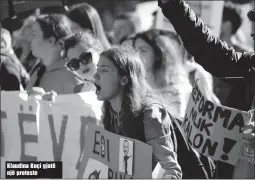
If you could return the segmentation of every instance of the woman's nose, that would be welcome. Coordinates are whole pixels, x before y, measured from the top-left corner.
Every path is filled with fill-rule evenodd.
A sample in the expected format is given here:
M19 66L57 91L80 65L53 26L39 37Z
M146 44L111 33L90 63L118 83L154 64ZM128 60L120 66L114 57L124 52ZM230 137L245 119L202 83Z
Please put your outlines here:
M93 78L96 80L100 79L99 78L99 76L97 72L95 74L94 72Z
M28 41L31 43L32 43L32 39L33 37L32 36L34 35L30 34L28 37Z

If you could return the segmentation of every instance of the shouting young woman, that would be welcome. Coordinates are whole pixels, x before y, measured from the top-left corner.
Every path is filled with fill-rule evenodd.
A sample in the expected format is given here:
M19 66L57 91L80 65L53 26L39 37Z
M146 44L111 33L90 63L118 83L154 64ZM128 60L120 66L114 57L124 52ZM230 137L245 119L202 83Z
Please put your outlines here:
M123 47L115 47L102 52L99 59L97 72L94 74L97 99L100 101L104 101L103 108L103 115L102 119L105 130L127 137L139 140L152 146L153 150L153 169L158 162L166 170L163 178L180 179L182 176L181 168L177 161L177 156L173 148L170 129L171 119L168 112L172 113L170 107L166 107L158 94L154 93L146 82L145 69L141 60L138 52L128 47Z

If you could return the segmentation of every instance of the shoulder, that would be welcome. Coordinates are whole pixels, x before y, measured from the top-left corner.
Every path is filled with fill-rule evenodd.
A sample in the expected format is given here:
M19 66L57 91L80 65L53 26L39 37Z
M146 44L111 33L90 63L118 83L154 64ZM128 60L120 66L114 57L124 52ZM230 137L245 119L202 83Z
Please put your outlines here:
M59 76L61 76L63 80L70 82L74 82L72 83L76 85L78 84L82 84L84 82L82 78L75 72L72 71L67 68L63 68L58 71Z
M144 111L144 123L154 124L155 126L160 125L170 125L170 117L167 110L161 105L159 104L152 104L148 106L147 106Z
M171 122L170 116L169 116L167 111L164 107L159 104L152 104L145 109L145 113L143 123L144 121L144 130L145 136L147 141L155 139L169 135Z

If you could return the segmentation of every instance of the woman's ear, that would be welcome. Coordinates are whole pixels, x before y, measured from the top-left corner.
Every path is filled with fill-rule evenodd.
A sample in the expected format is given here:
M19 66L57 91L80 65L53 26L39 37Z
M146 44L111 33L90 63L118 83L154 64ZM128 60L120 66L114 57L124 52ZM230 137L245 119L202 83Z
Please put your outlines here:
M62 49L63 49L64 45L64 41L65 40L61 39L56 42L58 46Z
M121 77L121 81L120 82L122 86L126 86L124 85L128 84L128 78L126 76L122 76L124 77Z
M51 36L48 40L50 44L55 44L56 40L56 38L52 37Z

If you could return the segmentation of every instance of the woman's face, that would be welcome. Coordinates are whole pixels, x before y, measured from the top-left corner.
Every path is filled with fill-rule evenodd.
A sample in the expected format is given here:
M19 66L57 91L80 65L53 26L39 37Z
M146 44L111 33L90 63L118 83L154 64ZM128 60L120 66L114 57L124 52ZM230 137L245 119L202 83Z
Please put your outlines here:
M80 68L75 71L82 77L88 80L94 80L93 76L96 71L96 66L98 62L99 56L99 54L95 52L91 52L92 51L91 50L83 46L82 43L78 43L78 44L68 50L67 55L68 62L69 61L73 59L79 59L83 53L90 52L92 53L92 60L91 62L87 64L79 63L80 64ZM87 62L89 62L89 59L83 59Z
M135 48L139 50L139 51L143 57L143 59L142 57L143 63L144 65L147 70L152 71L154 62L156 58L155 55L153 48L145 41L143 39L139 38L138 38L135 42L134 44Z
M97 97L97 99L101 101L105 101L107 100L109 101L115 98L120 95L121 89L121 85L120 80L121 82L121 76L120 76L116 67L109 59L103 56L100 56L100 58L97 66L98 66L97 72L96 72L94 76L95 80L95 85L97 89L96 93Z
M35 22L35 23L32 30L31 45L32 52L34 56L38 58L43 59L44 63L46 66L50 64L51 64L51 58L49 58L49 55L51 55L53 50L52 43L50 43L48 39L44 39L43 36L43 32L38 22Z

